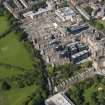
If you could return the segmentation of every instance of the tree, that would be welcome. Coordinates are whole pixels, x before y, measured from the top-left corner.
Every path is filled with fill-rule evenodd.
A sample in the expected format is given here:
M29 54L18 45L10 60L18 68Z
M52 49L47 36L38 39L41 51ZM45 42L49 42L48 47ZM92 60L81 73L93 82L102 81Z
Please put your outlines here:
M0 16L3 16L4 14L4 9L2 5L0 3Z
M44 105L44 99L42 95L42 93L38 92L40 93L37 92L34 97L32 101L32 105Z
M96 28L100 30L103 30L104 28L103 24L102 24L98 22L96 24Z
M39 8L45 8L47 6L46 1L47 0L42 0L44 1L39 1L35 3L32 7L32 8L34 11L38 11Z
M100 105L104 105L105 103L105 91L99 91L98 93L97 100L98 98L98 102Z
M50 65L48 65L47 68L48 73L49 77L55 76L54 75L54 67L53 67Z
M105 78L103 78L101 82L101 83L105 85Z
M83 87L80 86L80 84L76 84L73 91L74 94L72 98L75 102L77 105L82 105L83 104L85 100L84 99L84 95L83 94L84 92Z
M94 79L95 82L97 83L101 83L103 76L97 75L96 75Z
M98 100L97 99L97 92L93 92L91 97L94 104L95 103L96 104Z
M7 90L11 89L11 86L9 82L7 81L3 81L1 87L2 90Z
M86 89L90 87L94 84L94 82L90 77L88 80L87 78L85 82L84 83L84 88Z
M91 103L88 102L84 103L84 105L91 105L89 104Z
M90 6L87 6L85 9L88 14L91 15L91 14L93 10Z

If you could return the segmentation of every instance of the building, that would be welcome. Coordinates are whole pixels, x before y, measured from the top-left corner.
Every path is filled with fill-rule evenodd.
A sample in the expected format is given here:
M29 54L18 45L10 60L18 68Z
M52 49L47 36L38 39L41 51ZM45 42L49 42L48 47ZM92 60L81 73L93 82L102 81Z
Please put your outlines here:
M76 6L76 8L80 13L82 16L88 20L92 19L91 18L91 16L83 9L79 6Z
M88 58L89 56L89 51L88 50L84 50L71 56L71 61L76 64L77 64L83 60Z
M28 5L26 1L24 0L20 0L21 4L26 8L28 8Z
M77 1L78 0L70 0L70 3L75 6Z
M51 10L45 9L39 9L37 12L29 11L23 14L24 17L27 18L25 17L30 17L31 19L35 19L34 18L39 16L40 15L41 15L50 11Z
M104 63L105 65L104 61L105 63L105 59L101 59L104 58L105 58L105 35L104 37L103 33L99 32L95 29L93 28L89 28L89 29L83 32L82 33L80 38L81 42L88 44L89 48L91 51L92 56L91 57L93 61L93 65L96 70L98 70L104 67L105 67Z
M45 101L45 105L74 105L70 99L63 93L59 93L49 98Z
M66 7L58 9L55 11L55 13L59 18L62 22L64 22L70 20L72 23L74 20L75 17L76 19L76 13L69 7Z
M44 14L46 14L53 9L53 4L52 6L53 3L51 1L51 3L48 1L46 2L47 6L46 8L39 8L37 12L31 11L29 11L23 14L24 17L27 18L25 17L30 17L31 19L35 19L33 18L40 16Z
M15 13L13 8L6 2L3 2L4 7L16 18L18 19L18 17L19 19L18 14Z
M22 9L23 8L21 4L18 0L13 0L14 4L19 8L17 9Z
M78 34L83 31L88 29L88 25L87 24L77 25L79 24L75 24L70 27L67 27L67 31L70 33L74 34Z
M75 6L79 4L83 4L86 3L84 4L89 3L89 1L89 0L70 0L70 3ZM95 0L91 0L90 1L94 1Z
M4 0L3 3L6 9L12 14L13 14L13 15L16 19L18 14L19 17L30 17L32 19L35 17L39 16L40 14L40 16L44 13L48 14L47 13L52 10L53 6L53 2L51 2L48 0L46 1L47 7L43 8L39 8L38 11L35 12L31 10L33 9L31 9L35 2L40 2L38 1L34 0L36 1L30 0L13 0L13 2L11 1L12 2ZM11 6L11 2L13 6L14 4L14 7Z

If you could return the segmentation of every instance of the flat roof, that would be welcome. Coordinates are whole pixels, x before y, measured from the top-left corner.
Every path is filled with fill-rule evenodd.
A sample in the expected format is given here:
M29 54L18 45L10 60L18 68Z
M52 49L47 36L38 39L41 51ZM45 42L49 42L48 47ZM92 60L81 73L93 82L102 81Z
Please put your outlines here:
M87 53L88 53L88 50L84 50L80 52L73 55L72 54L72 58L75 58Z
M67 96L62 95L64 94L59 93L55 95L46 100L46 104L47 103L46 105L74 105L70 100L68 100ZM67 98L67 99L66 100L66 98Z

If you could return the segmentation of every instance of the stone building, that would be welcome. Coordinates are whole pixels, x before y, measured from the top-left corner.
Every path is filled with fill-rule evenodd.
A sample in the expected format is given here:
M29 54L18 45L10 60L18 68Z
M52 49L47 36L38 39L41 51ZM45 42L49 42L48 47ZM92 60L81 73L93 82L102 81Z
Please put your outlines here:
M89 47L91 51L92 56L91 57L93 61L93 65L96 70L102 69L105 68L105 58L104 60L105 56L105 38L103 34L104 33L99 32L93 28L88 28L90 29L83 32L82 33L80 37L81 42L88 44Z

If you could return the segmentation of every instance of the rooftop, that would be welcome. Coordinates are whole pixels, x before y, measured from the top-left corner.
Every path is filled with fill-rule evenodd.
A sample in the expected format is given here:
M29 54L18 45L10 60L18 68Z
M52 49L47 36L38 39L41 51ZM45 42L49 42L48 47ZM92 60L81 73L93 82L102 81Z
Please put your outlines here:
M75 105L68 99L67 95L66 97L63 93L59 93L55 95L46 100L45 104L46 102L46 105Z
M55 14L63 21L69 20L77 15L76 14L70 7L63 7L65 8L61 8L55 11Z

